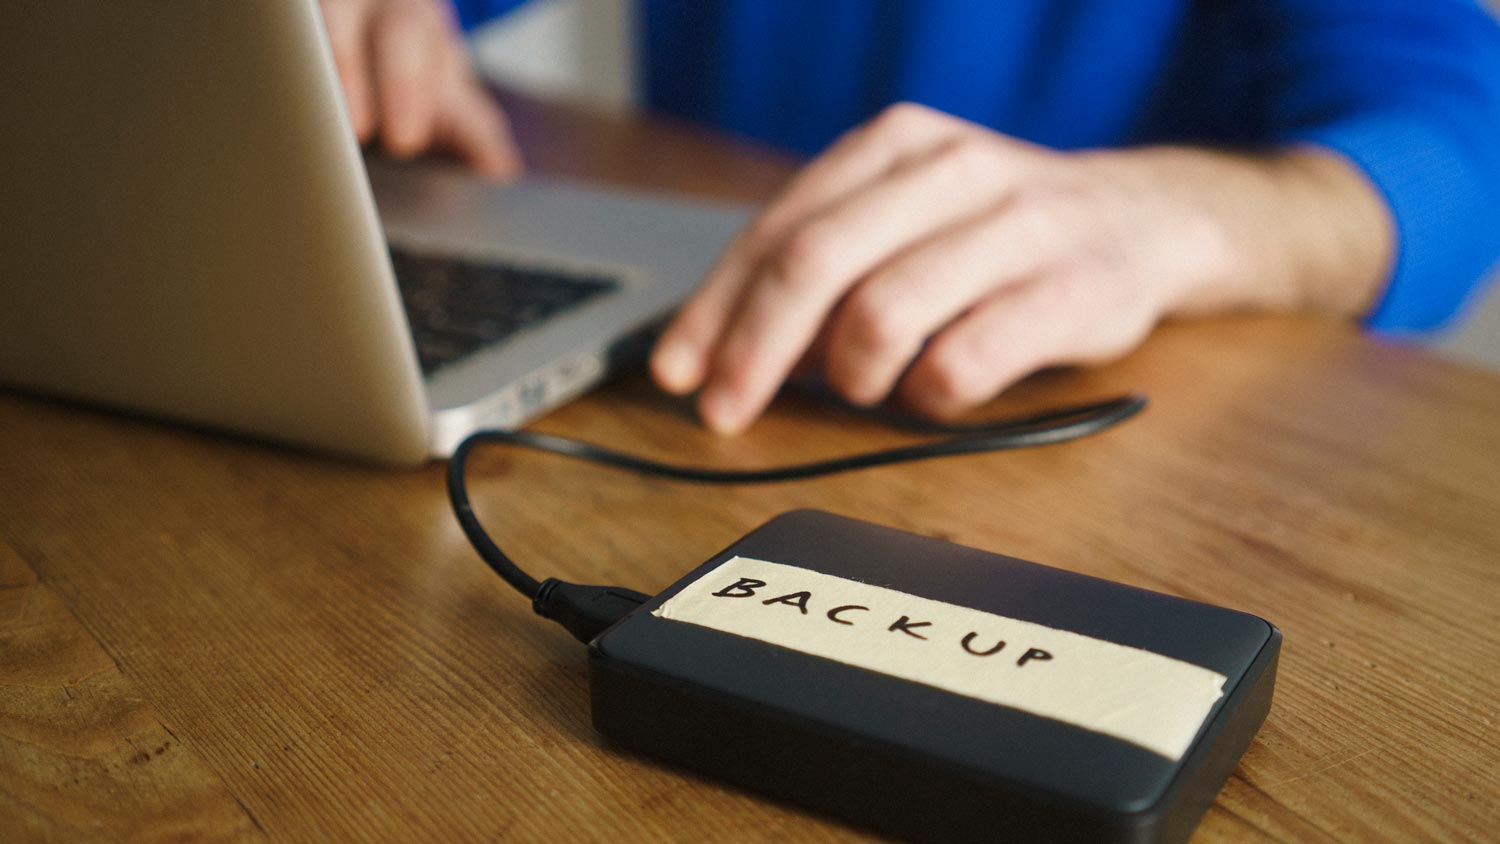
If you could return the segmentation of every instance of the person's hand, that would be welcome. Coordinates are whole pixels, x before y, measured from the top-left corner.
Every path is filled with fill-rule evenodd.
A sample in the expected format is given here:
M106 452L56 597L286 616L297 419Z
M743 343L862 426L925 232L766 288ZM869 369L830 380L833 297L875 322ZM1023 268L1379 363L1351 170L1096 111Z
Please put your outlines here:
M501 179L519 174L523 164L499 109L477 79L447 3L442 0L319 0L350 117L361 144L378 140L386 152L396 158L409 158L431 150L456 155L478 171Z
M919 106L899 105L845 136L806 168L728 248L701 287L663 334L651 358L653 376L665 390L683 395L699 389L698 410L710 428L738 432L756 419L797 364L820 368L830 386L855 404L870 405L894 396L922 414L944 417L972 408L1040 367L1109 360L1135 347L1164 315L1251 306L1283 308L1319 306L1354 314L1368 303L1385 272L1391 238L1383 204L1353 168L1329 154L1310 150L1260 158L1182 148L1059 154Z

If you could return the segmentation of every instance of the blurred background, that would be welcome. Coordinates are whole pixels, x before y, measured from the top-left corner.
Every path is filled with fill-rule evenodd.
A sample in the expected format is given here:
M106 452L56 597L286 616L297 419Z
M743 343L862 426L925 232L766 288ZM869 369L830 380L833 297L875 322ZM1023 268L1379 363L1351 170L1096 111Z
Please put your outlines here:
M561 99L602 110L623 110L635 106L636 80L634 57L634 5L632 0L532 0L515 11L479 29L473 35L477 60L483 73L496 83L544 98ZM1429 336L1403 336L1395 339L1425 345L1444 356L1500 372L1500 267L1476 296L1468 310L1445 331ZM1484 0L1492 12L1500 13L1500 0ZM1500 208L1489 225L1500 225Z

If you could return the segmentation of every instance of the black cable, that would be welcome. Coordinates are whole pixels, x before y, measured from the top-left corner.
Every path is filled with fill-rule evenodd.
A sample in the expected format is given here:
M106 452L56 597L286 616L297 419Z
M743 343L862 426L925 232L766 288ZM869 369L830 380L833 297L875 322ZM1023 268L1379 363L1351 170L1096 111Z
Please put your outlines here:
M918 420L884 411L868 413L891 425L925 432L955 434L947 439L789 466L744 470L725 470L676 465L630 455L577 440L525 430L480 430L459 443L449 461L446 475L449 498L458 521L480 557L510 585L528 597L539 614L561 621L585 643L607 625L647 599L643 594L614 587L581 586L551 579L539 582L519 567L491 538L475 516L466 488L465 471L469 453L480 444L507 444L596 462L653 476L711 484L783 482L936 457L1022 448L1065 442L1103 431L1138 413L1147 404L1144 396L1130 395L1035 414L976 424L954 425Z
M911 415L888 406L869 408L849 403L828 387L818 384L799 383L795 387L796 391L821 402L828 403L886 426L926 434L969 434L990 433L1062 423L1100 413L1109 413L1128 405L1135 405L1132 415L1146 405L1144 396L1128 395L1043 411L1034 414L968 423L948 423Z

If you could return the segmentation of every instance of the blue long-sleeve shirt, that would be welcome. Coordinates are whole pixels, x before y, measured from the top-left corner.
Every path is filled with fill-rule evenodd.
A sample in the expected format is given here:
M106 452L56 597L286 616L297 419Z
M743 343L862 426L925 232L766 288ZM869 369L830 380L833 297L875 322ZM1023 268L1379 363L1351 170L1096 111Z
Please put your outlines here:
M1391 279L1367 324L1385 330L1430 329L1454 315L1500 254L1500 26L1472 0L1005 0L639 0L645 99L649 106L810 154L896 100L920 102L1015 136L1062 149L1172 142L1259 148L1313 143L1338 151L1361 168L1384 195L1397 226L1397 255ZM453 0L466 26L517 5L517 0Z

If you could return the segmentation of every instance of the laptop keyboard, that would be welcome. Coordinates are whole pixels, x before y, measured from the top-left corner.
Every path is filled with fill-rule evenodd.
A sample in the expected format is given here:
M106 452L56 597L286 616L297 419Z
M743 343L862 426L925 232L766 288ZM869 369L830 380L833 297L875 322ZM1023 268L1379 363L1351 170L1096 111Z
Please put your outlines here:
M455 257L416 253L391 247L391 258L424 376L452 362L507 339L523 329L619 288L620 280L602 275L569 272L505 263L481 263Z

